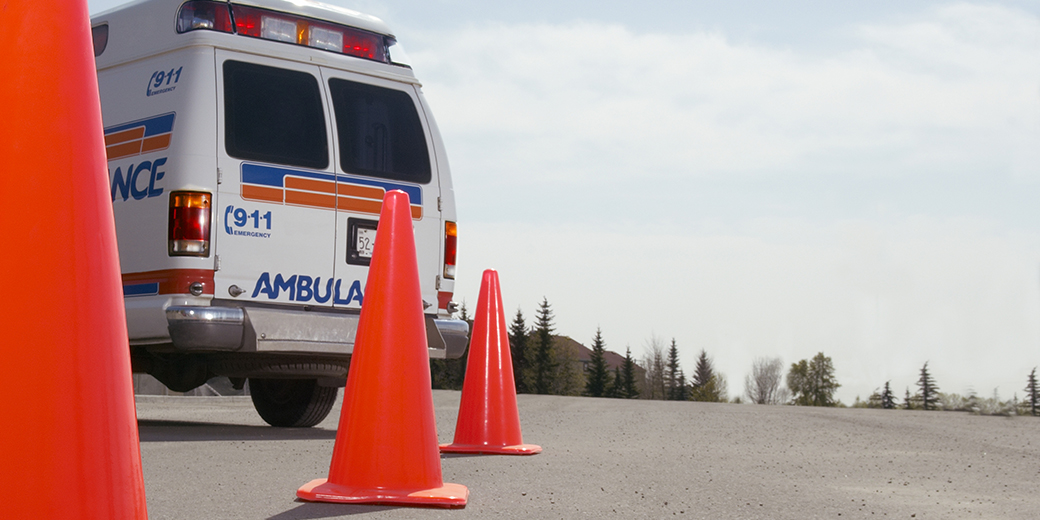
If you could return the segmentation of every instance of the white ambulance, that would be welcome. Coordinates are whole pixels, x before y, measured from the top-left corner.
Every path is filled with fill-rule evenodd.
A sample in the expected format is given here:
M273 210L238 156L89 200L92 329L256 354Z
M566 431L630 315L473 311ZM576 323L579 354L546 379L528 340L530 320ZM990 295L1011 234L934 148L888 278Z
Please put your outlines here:
M403 190L410 198L431 358L459 357L465 348L469 327L452 318L456 247L455 205L446 154L420 86L388 27L379 19L342 8L304 0L140 0L94 16L91 21L134 372L150 373L172 390L189 391L215 376L227 376L239 388L247 381L256 410L271 425L307 427L326 417L345 378L359 317L382 197L387 190Z

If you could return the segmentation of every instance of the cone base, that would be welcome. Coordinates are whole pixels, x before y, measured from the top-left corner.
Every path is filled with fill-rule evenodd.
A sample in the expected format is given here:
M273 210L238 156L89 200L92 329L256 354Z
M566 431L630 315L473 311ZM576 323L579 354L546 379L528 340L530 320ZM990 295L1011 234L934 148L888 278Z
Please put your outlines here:
M440 449L441 453L480 454L519 455L532 455L540 453L543 447L537 445L527 444L507 446L472 445L460 444L456 443L440 445Z
M416 507L462 508L466 505L469 492L465 485L447 483L438 488L419 490L372 489L347 486L330 483L325 479L316 479L298 489L297 497L305 501L321 502L384 505L400 505Z

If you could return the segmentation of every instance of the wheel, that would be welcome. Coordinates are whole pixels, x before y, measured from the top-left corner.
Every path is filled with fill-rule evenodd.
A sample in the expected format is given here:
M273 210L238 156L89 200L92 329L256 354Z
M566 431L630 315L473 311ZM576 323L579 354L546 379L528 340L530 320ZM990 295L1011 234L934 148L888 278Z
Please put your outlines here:
M322 421L332 409L337 396L338 388L319 386L316 379L267 379L249 378L250 393L255 408L259 414L268 424L278 427L311 427Z

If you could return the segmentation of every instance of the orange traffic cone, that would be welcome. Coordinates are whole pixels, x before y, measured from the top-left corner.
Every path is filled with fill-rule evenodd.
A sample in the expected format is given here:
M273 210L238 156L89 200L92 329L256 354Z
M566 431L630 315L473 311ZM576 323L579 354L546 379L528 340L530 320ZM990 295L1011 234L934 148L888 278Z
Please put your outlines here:
M4 280L0 302L0 396L0 418L0 518L69 519L126 519L147 517L126 327L112 207L109 193L103 129L86 0L12 0L0 10L0 235L3 239L0 267Z
M451 507L465 507L469 489L459 484L443 484L432 397L428 350L409 200L404 192L392 191L385 194L360 319L328 479L316 479L297 490L297 497L311 501Z
M477 305L460 407L453 444L441 446L441 452L525 455L539 454L543 449L538 445L523 444L522 440L506 321L502 304L497 271L489 269L484 272Z

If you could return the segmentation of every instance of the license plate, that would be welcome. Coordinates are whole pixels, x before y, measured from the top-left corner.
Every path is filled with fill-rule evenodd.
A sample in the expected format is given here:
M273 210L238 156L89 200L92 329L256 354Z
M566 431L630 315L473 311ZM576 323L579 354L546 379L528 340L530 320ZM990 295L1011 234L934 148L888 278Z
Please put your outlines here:
M357 231L355 248L359 256L366 259L371 259L376 236L376 230L361 227L357 227Z

